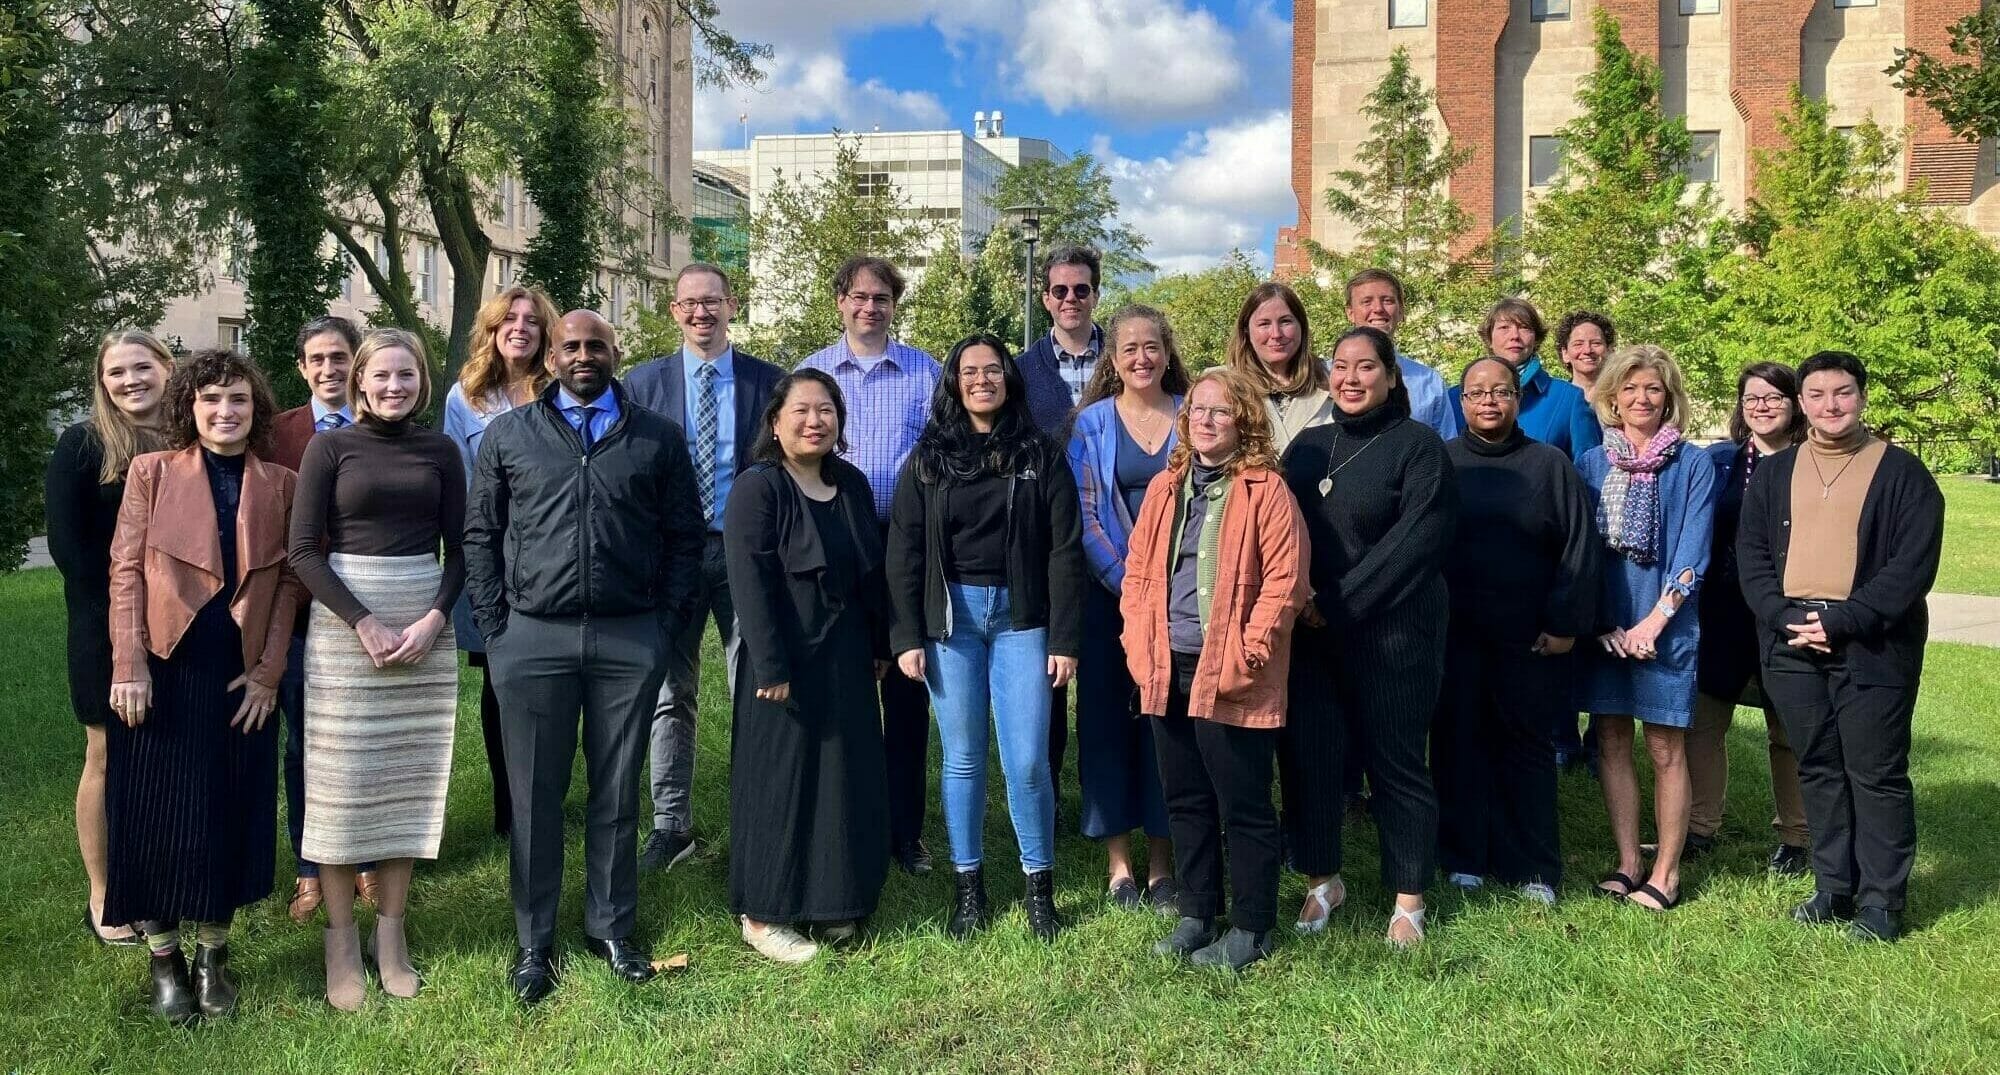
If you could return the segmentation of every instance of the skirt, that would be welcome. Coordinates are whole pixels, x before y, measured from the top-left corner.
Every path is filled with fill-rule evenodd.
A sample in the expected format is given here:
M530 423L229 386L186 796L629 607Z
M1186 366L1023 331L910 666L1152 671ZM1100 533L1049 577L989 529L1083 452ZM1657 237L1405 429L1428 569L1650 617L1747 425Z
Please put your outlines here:
M421 663L376 669L354 630L316 600L311 609L305 652L304 760L305 804L301 857L313 862L349 865L394 858L436 858L443 829L457 707L457 652L449 621ZM384 625L399 632L429 612L443 570L434 555L369 556L332 552L329 565L353 594Z

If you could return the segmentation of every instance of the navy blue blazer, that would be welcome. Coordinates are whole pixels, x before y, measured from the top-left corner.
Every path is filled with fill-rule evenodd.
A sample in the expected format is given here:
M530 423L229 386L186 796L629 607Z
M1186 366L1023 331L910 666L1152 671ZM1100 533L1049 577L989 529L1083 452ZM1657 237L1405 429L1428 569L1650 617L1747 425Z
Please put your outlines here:
M763 412L778 381L785 374L780 368L738 349L734 351L735 405L735 473L740 474L750 465ZM629 399L672 420L687 434L690 416L686 413L684 351L677 351L637 365L621 379Z
M1027 406L1034 424L1046 435L1066 439L1066 430L1077 403L1057 365L1053 334L1045 333L1017 358L1026 387Z

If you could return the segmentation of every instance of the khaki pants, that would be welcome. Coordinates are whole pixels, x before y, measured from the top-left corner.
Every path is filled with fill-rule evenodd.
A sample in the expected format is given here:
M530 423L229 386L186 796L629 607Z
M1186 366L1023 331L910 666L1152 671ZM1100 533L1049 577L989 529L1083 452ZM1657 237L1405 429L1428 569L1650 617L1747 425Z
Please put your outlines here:
M1698 695L1692 724L1686 735L1686 753L1693 795L1689 819L1689 834L1713 837L1722 825L1728 778L1727 736L1736 710L1735 702L1718 699L1705 694ZM1784 843L1799 847L1811 847L1800 786L1797 761L1775 710L1764 708L1775 815L1771 825Z

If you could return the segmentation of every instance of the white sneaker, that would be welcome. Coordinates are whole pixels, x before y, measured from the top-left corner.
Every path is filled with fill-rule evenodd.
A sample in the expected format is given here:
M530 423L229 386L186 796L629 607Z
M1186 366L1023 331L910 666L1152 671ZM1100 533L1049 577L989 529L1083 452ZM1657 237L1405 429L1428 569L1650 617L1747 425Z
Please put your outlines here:
M853 940L860 934L859 923L855 921L847 921L828 924L820 927L818 931L821 939L827 942L839 944Z
M779 924L771 924L758 929L752 927L747 916L740 916L741 932L744 940L761 955L778 962L796 964L810 961L819 953L819 946L790 926Z
M1453 872L1447 875L1448 883L1468 892L1479 889L1483 884L1483 878L1479 875Z
M1518 890L1521 896L1531 901L1547 906L1553 906L1556 902L1556 893L1552 886L1538 881L1520 885Z

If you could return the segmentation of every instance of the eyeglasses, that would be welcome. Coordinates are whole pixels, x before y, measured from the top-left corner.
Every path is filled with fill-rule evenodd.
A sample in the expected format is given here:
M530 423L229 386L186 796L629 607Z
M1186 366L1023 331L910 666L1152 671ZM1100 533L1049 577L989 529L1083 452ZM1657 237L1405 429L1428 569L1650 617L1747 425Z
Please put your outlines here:
M963 368L959 371L958 380L963 383L999 383L1004 382L1005 376L1003 368L997 367Z
M1465 390L1462 394L1465 399L1478 403L1490 402L1501 403L1510 401L1518 397L1518 391L1511 388L1502 387L1490 389L1475 389Z
M894 305L895 297L886 293L870 293L850 292L845 296L849 301L861 306L874 306L889 307Z
M1227 407L1190 406L1187 411L1190 422L1207 420L1219 423L1233 423L1235 417L1233 411Z
M1774 409L1781 405L1789 402L1789 398L1782 394L1761 394L1757 395L1745 395L1741 397L1741 404L1745 410Z
M690 312L698 310L702 312L714 312L720 310L729 300L725 298L712 298L678 299L673 302L674 307L685 312Z
M1047 287L1047 292L1058 301L1065 301L1073 298L1080 302L1088 299L1094 292L1094 285L1086 284L1067 285L1063 284L1052 284Z

